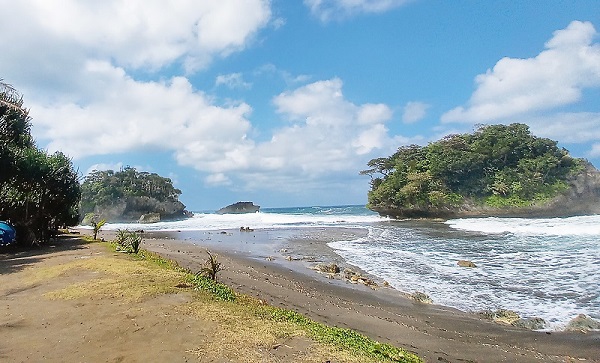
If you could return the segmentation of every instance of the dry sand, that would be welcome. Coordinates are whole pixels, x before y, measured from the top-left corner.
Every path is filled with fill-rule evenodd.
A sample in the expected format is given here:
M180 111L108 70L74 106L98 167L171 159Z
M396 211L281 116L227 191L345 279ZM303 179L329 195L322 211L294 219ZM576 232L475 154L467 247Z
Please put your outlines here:
M287 261L278 256L273 260L224 249L213 244L208 247L217 254L225 269L219 276L220 280L239 292L254 296L269 304L294 310L326 324L353 329L379 341L393 344L413 352L430 362L600 362L600 332L581 333L577 332L534 332L490 322L469 314L441 306L419 304L405 298L401 293L389 288L373 289L329 278L306 268L301 261ZM0 254L0 361L198 361L221 361L217 360L204 360L191 349L187 351L178 349L192 334L210 334L205 325L187 319L185 315L166 317L187 299L185 294L171 295L143 302L148 305L143 313L122 302L109 304L105 301L91 301L69 300L58 305L50 303L41 295L66 281L51 281L47 284L30 286L23 291L14 279L23 268L40 263L58 264L100 252L92 246L75 243L61 243L55 247L16 256ZM143 247L173 260L196 272L206 258L206 247L186 241L145 238ZM264 362L278 362L292 358L293 354L278 356L268 352L262 357ZM285 346L294 351L295 343L291 342ZM305 342L296 342L300 350ZM75 280L86 276L69 276ZM228 358L223 361L243 361ZM124 346L116 341L127 342ZM123 316L129 317L124 323Z

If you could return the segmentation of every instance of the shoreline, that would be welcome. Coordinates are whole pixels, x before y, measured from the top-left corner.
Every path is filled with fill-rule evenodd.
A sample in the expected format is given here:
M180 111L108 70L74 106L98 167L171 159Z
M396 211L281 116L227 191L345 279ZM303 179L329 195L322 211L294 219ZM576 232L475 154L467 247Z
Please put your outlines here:
M206 258L206 249L217 254L224 267L219 276L220 281L241 293L253 296L268 304L296 311L322 323L352 329L379 341L402 347L421 356L427 361L533 361L563 362L572 358L594 362L600 355L600 332L540 332L499 324L453 308L419 303L407 297L405 293L386 287L371 288L362 284L353 284L341 279L332 279L309 268L309 263L326 262L300 258L285 259L285 255L294 253L285 247L299 242L312 244L316 251L323 251L327 242L315 237L313 233L306 234L298 240L277 238L279 231L255 231L251 233L229 230L205 232L205 239L193 240L189 238L177 239L177 233L145 232L142 247L175 261L192 271L199 271ZM111 231L101 231L101 236L111 240ZM336 233L350 233L354 231L341 228ZM331 229L322 235L332 239ZM237 248L231 249L231 244L237 244ZM260 244L263 248L253 249Z

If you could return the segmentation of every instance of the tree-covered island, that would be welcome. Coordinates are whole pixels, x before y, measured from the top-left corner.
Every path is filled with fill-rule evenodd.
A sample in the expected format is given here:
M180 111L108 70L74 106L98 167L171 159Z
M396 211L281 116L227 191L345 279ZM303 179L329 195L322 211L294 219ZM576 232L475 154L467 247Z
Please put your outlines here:
M162 177L155 173L139 172L134 168L126 167L119 171L108 170L104 171L94 171L85 177L81 190L81 215L94 214L99 218L111 221L130 221L153 222L164 220L184 218L192 214L185 210L185 205L178 200L181 191L173 186L171 179Z
M556 141L531 135L528 125L515 123L510 125L491 125L479 127L474 133L450 135L424 146L413 145L401 147L390 157L373 159L368 163L369 169L360 172L371 177L371 189L368 196L368 208L387 216L398 218L448 218L466 216L562 216L600 213L600 173L587 160L572 158L567 150L558 147Z

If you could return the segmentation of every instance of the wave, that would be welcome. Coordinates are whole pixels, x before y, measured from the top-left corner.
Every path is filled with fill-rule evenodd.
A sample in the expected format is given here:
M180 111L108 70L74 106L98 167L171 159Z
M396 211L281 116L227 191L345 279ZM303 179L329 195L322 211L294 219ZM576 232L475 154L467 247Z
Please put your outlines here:
M478 232L488 234L511 234L527 236L600 236L600 215L591 215L589 216L581 216L562 218L500 218L496 217L480 218L469 218L448 220L445 223L452 228L465 231Z
M368 210L363 206L344 206L340 207L319 207L266 209L260 212L247 214L229 214L199 213L185 220L160 222L151 224L131 223L106 223L104 230L131 229L141 229L149 231L199 231L227 229L235 229L245 226L257 229L266 229L310 227L321 227L325 226L336 227L361 227L365 224L375 223L388 220Z

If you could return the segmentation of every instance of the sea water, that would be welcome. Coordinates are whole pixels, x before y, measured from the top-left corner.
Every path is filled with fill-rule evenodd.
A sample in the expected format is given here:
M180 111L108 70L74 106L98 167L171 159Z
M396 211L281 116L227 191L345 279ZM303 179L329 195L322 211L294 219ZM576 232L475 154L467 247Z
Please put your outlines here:
M361 206L338 206L334 207L264 208L259 213L219 215L210 212L195 213L194 217L185 220L150 224L107 224L105 229L143 229L147 231L204 231L230 229L248 226L254 229L278 230L282 233L302 229L335 227L364 229L368 232L358 239L330 242L329 246L348 263L385 280L398 290L408 292L420 291L430 296L435 303L473 312L485 310L508 309L516 311L522 317L541 317L548 323L547 328L561 330L575 315L584 314L600 320L600 216L538 219L530 218L469 218L449 220L445 222L423 221L397 221L383 218ZM469 260L476 264L476 269L457 266L457 260Z

